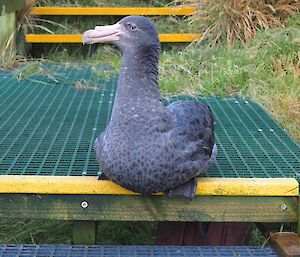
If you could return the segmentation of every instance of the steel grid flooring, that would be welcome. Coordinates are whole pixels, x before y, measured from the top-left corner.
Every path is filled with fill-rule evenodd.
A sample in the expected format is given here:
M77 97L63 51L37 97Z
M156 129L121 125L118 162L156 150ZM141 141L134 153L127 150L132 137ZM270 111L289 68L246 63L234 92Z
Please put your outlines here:
M109 120L112 108L117 80L116 76L110 75L111 71L104 67L95 68L91 66L68 66L41 63L35 68L25 68L16 74L6 71L0 71L0 174L39 175L59 175L63 176L78 175L99 175L99 167L93 151L93 141L104 128ZM212 108L217 121L216 130L216 140L218 147L217 161L204 176L215 177L298 177L300 169L300 146L288 136L280 126L257 104L251 101L236 97L227 98L205 97L192 98L197 101L207 102ZM192 99L186 95L164 100L166 104L177 99Z
M95 246L63 245L0 245L0 257L116 257L114 256L123 257L203 257L210 257L208 256L217 257L219 256L246 257L280 256L270 247L261 248L259 247L196 247L168 246Z

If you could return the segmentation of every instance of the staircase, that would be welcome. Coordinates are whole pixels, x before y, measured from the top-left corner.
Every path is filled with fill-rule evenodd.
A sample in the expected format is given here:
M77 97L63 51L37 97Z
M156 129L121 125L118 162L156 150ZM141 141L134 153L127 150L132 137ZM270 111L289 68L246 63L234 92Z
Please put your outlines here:
M34 7L32 10L32 15L43 16L90 16L125 16L130 15L161 16L171 15L172 16L187 16L192 14L196 11L196 7L103 7L40 7ZM27 43L82 43L82 34L28 34L24 36ZM189 43L197 41L201 38L201 34L179 33L171 33L169 34L159 34L160 41L163 43Z

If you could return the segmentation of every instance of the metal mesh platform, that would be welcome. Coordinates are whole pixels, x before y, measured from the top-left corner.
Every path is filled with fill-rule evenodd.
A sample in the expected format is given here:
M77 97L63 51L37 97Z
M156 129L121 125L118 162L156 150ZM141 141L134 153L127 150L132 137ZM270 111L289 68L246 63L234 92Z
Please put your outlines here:
M211 256L215 257L222 256L234 257L239 256L239 257L272 256L280 256L270 247L261 248L259 247L190 247L168 246L93 246L49 245L0 245L0 257L68 257L113 257L117 256L124 257L184 257L197 257L204 256L206 257Z
M51 65L41 63L39 67L34 69L35 75L20 78L20 72L17 76L5 71L0 71L0 174L45 175L96 175L100 171L93 151L93 143L98 134L104 129L110 117L117 80L116 76L107 75L110 71L104 68ZM239 98L228 98L200 97L193 100L208 102L212 108L217 121L216 130L216 140L218 147L218 154L216 163L211 167L205 176L216 177L294 177L299 175L300 167L300 146L288 136L278 124L256 103ZM169 99L165 99L166 104L177 99L192 99L184 96Z

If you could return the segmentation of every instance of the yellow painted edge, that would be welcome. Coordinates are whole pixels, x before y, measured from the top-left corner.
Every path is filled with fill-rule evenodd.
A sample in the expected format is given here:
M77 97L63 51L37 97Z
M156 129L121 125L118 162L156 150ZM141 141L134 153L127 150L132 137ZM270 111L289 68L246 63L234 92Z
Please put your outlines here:
M119 7L106 7L102 8L96 7L34 7L31 12L32 14L37 15L179 15L181 16L186 15L190 15L196 12L196 7L158 7L150 8L136 7L138 8L127 7L123 8Z
M214 195L237 196L299 196L299 184L296 179L292 178L201 178L198 180L197 193L195 194L204 195Z
M160 41L163 42L190 42L199 41L201 37L201 35L199 34L159 34Z
M24 176L16 175L0 175L0 193L23 193L46 194L95 194L99 195L103 194L110 195L135 195L137 194L125 189L110 181L99 181L96 176L88 177L75 176L71 177L59 176L32 176L28 175ZM217 195L226 196L298 196L298 183L296 179L290 178L207 178L199 178L198 181L196 195L202 196L206 195L217 196Z
M82 43L82 35L80 34L27 34L25 37L25 39L27 43Z
M80 34L27 34L25 37L27 43L81 43L82 41L82 35ZM159 35L161 43L162 42L192 42L197 41L201 38L201 34L161 34Z

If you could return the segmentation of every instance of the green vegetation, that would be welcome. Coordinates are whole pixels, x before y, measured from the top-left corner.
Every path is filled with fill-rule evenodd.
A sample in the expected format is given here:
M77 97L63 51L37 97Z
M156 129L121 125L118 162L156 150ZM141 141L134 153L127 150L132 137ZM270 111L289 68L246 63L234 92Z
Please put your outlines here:
M72 221L41 220L28 220L2 219L0 223L0 243L27 243L32 244L53 243L60 244L67 243L65 244L71 243L72 225ZM118 245L119 244L132 245L154 245L154 236L156 228L156 223L152 222L123 222L103 221L98 223L97 244Z
M71 243L72 226L71 222L47 220L29 220L1 219L0 226L0 243L63 243Z
M205 95L219 95L238 94L252 98L264 105L273 116L299 141L300 139L300 66L300 14L290 19L284 28L279 28L269 29L259 32L254 40L245 45L237 45L233 47L221 46L219 48L209 47L200 43L192 45L180 52L163 52L160 71L160 85L163 93L199 93Z

